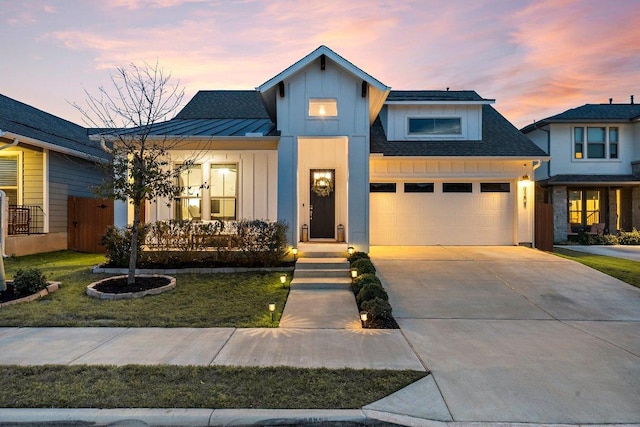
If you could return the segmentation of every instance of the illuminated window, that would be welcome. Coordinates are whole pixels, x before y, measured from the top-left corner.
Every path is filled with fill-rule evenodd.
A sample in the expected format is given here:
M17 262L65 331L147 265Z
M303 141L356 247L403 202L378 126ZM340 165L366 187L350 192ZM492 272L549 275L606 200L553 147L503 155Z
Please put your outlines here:
M212 164L211 169L210 178L211 182L210 189L211 219L224 220L233 220L237 219L236 209L237 201L237 164Z
M619 155L619 132L617 127L575 127L573 130L574 159L618 159Z
M18 166L19 160L18 156L0 156L0 189L6 193L9 205L19 205L18 194L19 185L18 172Z
M309 117L337 117L338 113L337 108L337 99L333 98L310 98L309 101L309 108L308 113Z
M568 206L569 222L574 225L589 226L596 223L600 223L600 190L572 190L568 192Z
M177 184L180 189L180 195L175 199L174 208L174 218L184 220L201 220L201 213L202 179L202 168L200 164L195 164L181 171L177 179Z

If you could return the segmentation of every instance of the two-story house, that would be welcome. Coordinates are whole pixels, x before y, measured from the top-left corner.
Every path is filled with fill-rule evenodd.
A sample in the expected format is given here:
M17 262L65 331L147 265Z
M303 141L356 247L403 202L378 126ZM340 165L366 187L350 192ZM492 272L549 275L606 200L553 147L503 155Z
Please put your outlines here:
M148 221L173 218L205 220L253 219L284 220L289 226L288 243L344 241L366 252L370 245L499 245L532 244L534 187L529 179L547 154L523 135L491 106L495 100L483 98L473 91L395 91L323 45L252 91L200 90L174 119L154 125L152 138L180 137L180 148L170 152L174 165L195 158L194 164L182 174L183 195L175 200L147 201L145 216ZM131 221L131 208L123 203L116 207L116 224L125 225Z
M541 200L553 204L554 220L554 241L559 242L567 240L567 234L589 229L595 224L604 224L606 232L615 233L619 230L629 231L633 228L640 228L640 105L634 104L632 96L631 103L625 104L587 104L544 119L523 128L522 132L550 155L551 161L536 171L536 178L542 191Z

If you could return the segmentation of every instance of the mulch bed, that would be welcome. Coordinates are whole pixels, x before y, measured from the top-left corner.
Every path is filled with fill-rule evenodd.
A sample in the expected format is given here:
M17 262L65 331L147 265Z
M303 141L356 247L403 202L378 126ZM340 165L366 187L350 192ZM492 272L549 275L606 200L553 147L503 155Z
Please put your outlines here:
M368 321L366 327L365 325L365 329L400 329L398 324L397 323L394 318L390 318L392 319L382 320Z
M105 293L113 294L132 293L158 288L169 284L171 279L164 277L141 277L137 276L135 280L135 284L131 285L127 285L127 276L124 277L118 277L106 280L98 284L93 288L96 290Z
M7 290L0 292L0 303L3 303L14 300L30 296L34 293L15 293L12 283L7 283Z

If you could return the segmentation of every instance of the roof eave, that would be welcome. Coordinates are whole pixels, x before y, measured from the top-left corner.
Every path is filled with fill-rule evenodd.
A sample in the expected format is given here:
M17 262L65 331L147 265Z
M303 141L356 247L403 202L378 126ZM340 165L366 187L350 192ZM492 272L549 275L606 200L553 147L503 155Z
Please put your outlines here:
M484 160L493 161L497 160L522 161L540 160L541 161L548 161L552 158L549 156L427 156L429 155L411 156L404 155L402 156L386 155L383 153L372 152L369 157L381 158L390 158L402 160L417 160L415 159L424 160L475 160L479 161Z
M391 101L387 100L385 103L388 105L462 105L460 104L469 105L487 105L494 104L496 100L490 99L483 100L446 100L440 101L434 100L410 101L412 100L400 101Z
M8 139L17 139L19 143L21 142L30 145L56 152L95 162L103 163L107 161L107 159L86 153L81 151L59 146L55 144L18 134L6 130L1 136Z

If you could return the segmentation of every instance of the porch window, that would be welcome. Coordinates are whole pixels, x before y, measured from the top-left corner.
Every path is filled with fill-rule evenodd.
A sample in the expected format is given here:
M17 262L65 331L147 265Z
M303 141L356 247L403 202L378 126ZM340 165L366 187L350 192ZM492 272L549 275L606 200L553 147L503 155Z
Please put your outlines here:
M175 200L174 218L184 220L201 220L202 181L202 166L198 164L194 164L180 173L177 184L180 188L180 194Z
M237 219L237 164L212 164L211 167L210 179L211 183L210 187L211 219L224 220L233 220Z
M568 192L569 223L584 226L589 226L593 224L603 222L599 219L601 218L600 209L601 205L600 201L601 195L599 190L572 190Z
M0 189L6 193L9 205L19 205L18 194L18 185L19 181L18 176L18 156L0 156Z
M409 118L409 122L408 126L409 130L409 135L461 135L462 131L461 118L451 118L440 117L436 118Z

